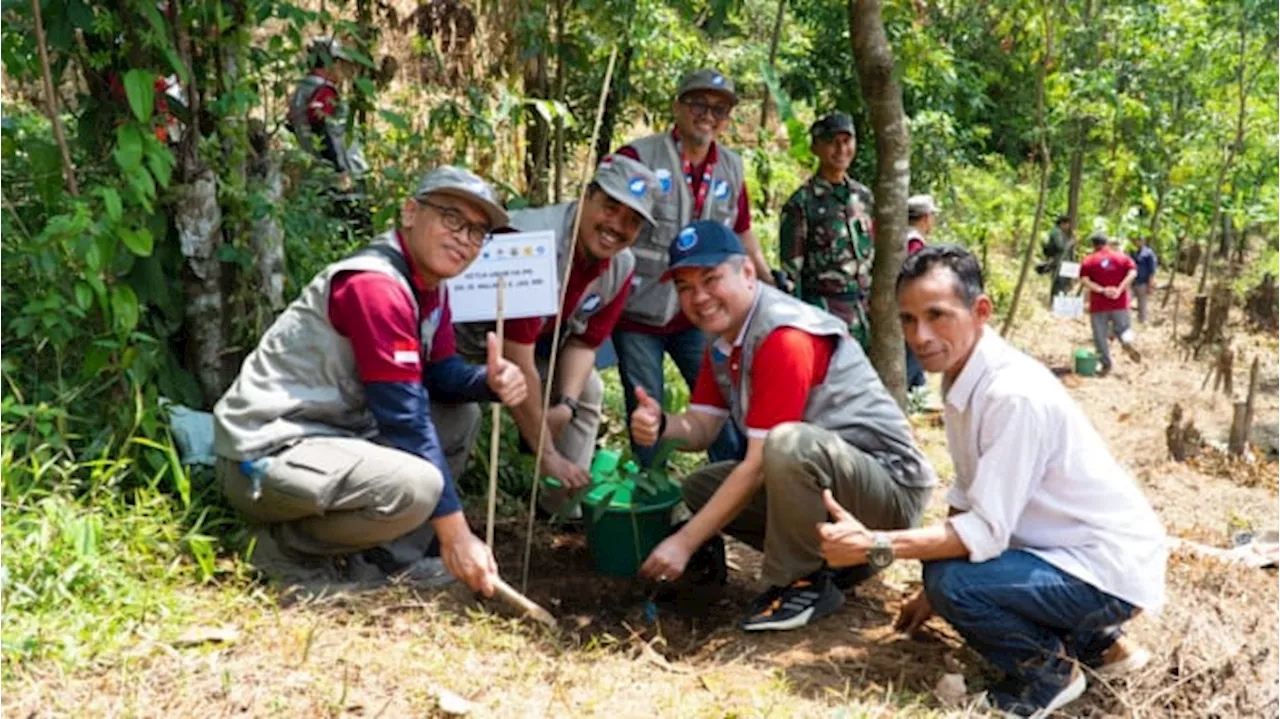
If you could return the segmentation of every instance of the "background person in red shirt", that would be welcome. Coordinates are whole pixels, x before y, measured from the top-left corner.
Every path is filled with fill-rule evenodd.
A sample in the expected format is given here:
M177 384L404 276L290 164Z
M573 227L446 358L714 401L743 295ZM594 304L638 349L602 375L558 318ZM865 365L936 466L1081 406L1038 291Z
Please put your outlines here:
M816 527L827 517L821 491L827 488L864 523L883 529L917 526L937 478L915 443L908 422L841 319L760 282L736 235L719 223L700 220L685 228L672 243L667 277L674 279L683 312L714 341L705 353L688 412L667 416L642 387L637 389L639 406L630 418L634 441L651 446L661 439L680 442L683 450L698 451L708 446L728 420L748 437L744 460L712 463L684 479L681 492L694 517L650 553L640 572L662 583L682 575L694 551L724 530L764 552L762 577L771 587L753 602L741 626L748 631L798 629L837 608L844 600L843 590L869 573L835 573L822 560Z
M1080 271L1080 280L1083 287L1089 291L1089 309L1094 343L1101 361L1101 374L1105 375L1112 369L1112 361L1109 350L1109 335L1114 335L1133 361L1141 362L1141 353L1133 346L1134 337L1131 326L1128 289L1137 275L1136 265L1130 256L1108 246L1108 239L1105 234L1099 232L1091 236L1090 240L1094 250L1082 263Z

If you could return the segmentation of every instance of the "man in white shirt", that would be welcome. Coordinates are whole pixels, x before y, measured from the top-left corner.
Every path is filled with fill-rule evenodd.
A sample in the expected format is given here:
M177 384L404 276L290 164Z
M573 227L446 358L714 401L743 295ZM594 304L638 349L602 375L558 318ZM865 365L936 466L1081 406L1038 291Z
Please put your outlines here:
M924 590L904 607L897 626L911 632L935 612L953 625L977 651L1006 673L1007 679L988 692L988 702L1016 716L1043 717L1083 694L1086 685L1080 663L1106 675L1136 671L1150 658L1147 652L1121 636L1120 625L1142 610L1155 611L1163 604L1166 549L1163 529L1150 505L1064 388L1042 364L1011 347L985 325L993 312L976 259L964 248L936 244L907 258L896 285L905 337L927 371L943 373L948 444L956 470L955 484L947 496L951 509L947 522L919 529L869 532L827 495L828 509L835 521L818 525L824 557L833 568L867 563L881 569L897 558L924 560Z

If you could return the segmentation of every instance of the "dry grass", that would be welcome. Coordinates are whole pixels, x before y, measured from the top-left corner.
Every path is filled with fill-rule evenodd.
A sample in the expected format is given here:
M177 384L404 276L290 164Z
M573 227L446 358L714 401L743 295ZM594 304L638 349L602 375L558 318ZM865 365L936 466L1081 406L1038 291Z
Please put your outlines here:
M899 606L918 587L919 567L905 562L861 590L836 615L807 630L770 636L748 636L734 628L743 604L757 589L758 555L738 544L730 548L736 569L723 593L661 603L657 624L645 619L646 588L639 583L594 576L581 540L541 531L529 594L561 617L562 631L554 635L519 624L455 590L428 595L399 587L324 602L278 607L270 595L229 606L212 590L192 590L191 599L213 625L232 624L242 631L238 643L177 649L173 639L188 629L162 616L136 630L129 650L71 670L48 663L15 667L4 684L3 709L12 716L429 716L436 712L436 690L445 688L475 703L472 715L507 717L559 715L626 717L959 716L967 712L939 707L930 690L944 672L961 672L974 689L982 686L988 669L942 621L932 619L922 641L899 638L888 627ZM1070 708L1073 716L1277 717L1278 588L1275 574L1177 553L1168 566L1170 604L1160 616L1140 616L1131 633L1156 655L1146 671L1122 681L1093 679L1088 695ZM1229 403L1198 392L1203 366L1179 361L1160 326L1141 334L1147 364L1137 369L1118 357L1116 373L1105 379L1069 378L1073 393L1144 487L1172 534L1224 547L1232 530L1276 526L1276 483L1256 481L1275 467L1170 463L1162 447L1167 408L1175 399L1191 410L1210 439L1224 432ZM1084 323L1060 323L1038 311L1014 336L1052 366L1064 364L1072 349L1089 341ZM942 429L926 415L916 428L944 476L950 475ZM512 520L499 527L500 564L516 577L521 525ZM1274 340L1251 339L1247 345L1275 360ZM1258 411L1260 417L1275 415L1277 398L1270 393ZM945 511L940 490L928 514L936 520Z

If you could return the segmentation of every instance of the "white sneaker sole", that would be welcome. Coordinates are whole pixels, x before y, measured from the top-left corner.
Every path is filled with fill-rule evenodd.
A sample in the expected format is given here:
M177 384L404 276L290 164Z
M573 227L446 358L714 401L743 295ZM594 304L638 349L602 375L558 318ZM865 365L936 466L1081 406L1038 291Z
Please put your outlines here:
M1083 695L1087 687L1087 682L1083 673L1079 673L1076 678L1053 698L1049 704L1033 713L1028 719L1043 719Z
M755 623L743 626L744 631L789 630L799 628L808 624L815 610L813 606L788 619Z

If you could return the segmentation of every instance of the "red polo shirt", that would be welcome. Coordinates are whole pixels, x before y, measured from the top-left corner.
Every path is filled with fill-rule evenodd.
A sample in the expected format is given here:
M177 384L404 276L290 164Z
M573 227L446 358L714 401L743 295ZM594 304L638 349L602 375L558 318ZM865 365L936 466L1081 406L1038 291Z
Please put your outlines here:
M561 312L561 317L568 318L584 302L596 304L593 312L585 332L575 338L593 348L599 347L611 333L620 316L630 291L632 275L628 275L621 290L613 300L606 305L598 294L594 299L583 296L588 285L599 277L610 267L611 258L597 261L588 259L577 252L571 266ZM504 329L506 339L522 344L534 344L543 334L548 336L554 331L554 323L549 316L507 320Z
M330 322L339 333L350 340L354 352L358 375L362 382L422 382L423 364L444 360L457 352L447 294L425 286L416 267L413 267L413 282L421 309L416 312L410 295L394 277L377 271L355 271L342 273L332 280L328 308ZM438 327L433 338L430 355L423 359L419 331L419 317L428 317L435 312L440 312ZM405 251L403 238L396 232L401 249Z
M623 318L616 323L619 330L651 334L674 334L694 328L693 323L687 319L682 311L678 311L673 319L665 327L658 327ZM746 184L744 180L739 192L735 222L733 229L739 235L751 230L751 216ZM718 162L718 145L713 141L703 163L693 166L690 190L695 198L701 186L704 171L708 163ZM617 153L641 162L638 152L631 145L618 149ZM673 137L677 136L677 129L672 129ZM700 213L700 208L696 208L695 217Z
M1115 287L1120 285L1129 272L1135 270L1136 266L1132 259L1123 253L1104 247L1085 258L1080 269L1080 275L1103 287ZM1127 290L1112 300L1099 292L1090 292L1090 312L1095 313L1129 309L1129 299Z
M763 439L774 426L785 422L801 420L811 391L825 380L836 342L834 337L813 335L795 328L784 327L772 331L760 345L749 368L749 405L745 419L747 435L752 438ZM717 384L712 366L710 353L719 350L714 345L706 351L690 400L690 410L722 416L728 416L729 403ZM740 368L742 347L740 340L733 348L729 358L732 381L736 387L741 381Z
M308 100L307 111L308 121L313 124L322 122L336 113L338 102L338 94L331 84L322 86L316 90ZM323 68L313 69L310 74L320 77L332 84L332 79Z

